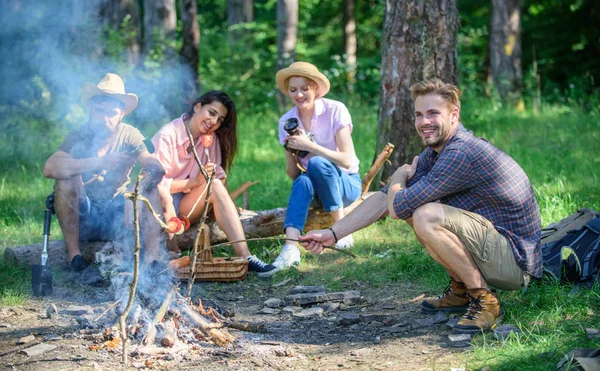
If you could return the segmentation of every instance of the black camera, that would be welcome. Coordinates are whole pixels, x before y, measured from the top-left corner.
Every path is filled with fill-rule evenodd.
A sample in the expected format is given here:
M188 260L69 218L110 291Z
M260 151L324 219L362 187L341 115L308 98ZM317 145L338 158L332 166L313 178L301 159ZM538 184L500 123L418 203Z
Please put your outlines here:
M298 120L295 118L290 118L284 122L283 127L286 132L291 136L300 134ZM288 148L287 143L283 145L285 149L301 158L305 157L310 153L307 151Z

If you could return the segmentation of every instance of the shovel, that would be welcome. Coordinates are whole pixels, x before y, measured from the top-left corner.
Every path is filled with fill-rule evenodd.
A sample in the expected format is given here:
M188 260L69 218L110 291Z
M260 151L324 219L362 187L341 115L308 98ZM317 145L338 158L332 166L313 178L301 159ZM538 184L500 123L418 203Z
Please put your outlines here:
M43 247L41 255L41 264L37 265L32 265L32 285L33 295L37 297L51 295L52 293L52 268L47 265L48 255L47 251L50 233L51 219L53 211L53 194L47 198L46 204L47 208L45 211L44 220L44 234Z

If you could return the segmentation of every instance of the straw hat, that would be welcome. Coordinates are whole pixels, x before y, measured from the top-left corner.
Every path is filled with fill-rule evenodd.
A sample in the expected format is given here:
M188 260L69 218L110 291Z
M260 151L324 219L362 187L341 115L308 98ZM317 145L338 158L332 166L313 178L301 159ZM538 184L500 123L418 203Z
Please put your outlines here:
M276 82L280 91L287 95L288 94L286 85L286 81L291 77L296 76L304 77L314 81L319 85L319 93L318 98L325 96L330 89L330 83L326 76L319 71L317 67L310 63L306 62L294 62L287 68L279 70L276 75Z
M126 93L123 81L118 75L111 73L107 73L97 85L87 82L83 85L82 94L82 101L87 106L90 102L91 98L95 96L108 96L120 100L124 105L126 113L129 113L135 109L138 103L138 97L134 94Z

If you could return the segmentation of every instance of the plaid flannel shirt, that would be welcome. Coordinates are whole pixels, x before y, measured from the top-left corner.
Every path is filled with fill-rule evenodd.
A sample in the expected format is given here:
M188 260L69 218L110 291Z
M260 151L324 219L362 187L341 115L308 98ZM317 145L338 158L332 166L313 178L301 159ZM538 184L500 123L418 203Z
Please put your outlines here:
M499 232L508 237L517 263L524 270L537 279L542 275L542 261L539 243L541 235L541 223L538 205L528 178L519 165L509 156L482 138L477 138L460 123L452 137L448 140L439 154L429 147L421 153L415 175L407 183L407 187L395 195L393 205L396 215L403 220L409 218L417 207L430 202L439 201L444 204L479 214L489 220ZM387 194L389 185L380 190Z

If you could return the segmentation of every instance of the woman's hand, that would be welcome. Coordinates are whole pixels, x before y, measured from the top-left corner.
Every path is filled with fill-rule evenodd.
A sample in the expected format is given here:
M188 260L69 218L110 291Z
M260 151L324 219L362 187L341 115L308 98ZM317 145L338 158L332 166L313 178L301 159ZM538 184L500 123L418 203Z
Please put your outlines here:
M291 148L297 150L307 151L311 152L315 145L315 143L308 137L303 129L299 129L299 135L288 135L286 138L287 145Z

